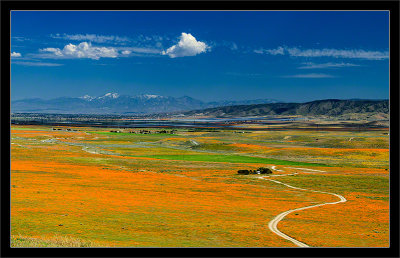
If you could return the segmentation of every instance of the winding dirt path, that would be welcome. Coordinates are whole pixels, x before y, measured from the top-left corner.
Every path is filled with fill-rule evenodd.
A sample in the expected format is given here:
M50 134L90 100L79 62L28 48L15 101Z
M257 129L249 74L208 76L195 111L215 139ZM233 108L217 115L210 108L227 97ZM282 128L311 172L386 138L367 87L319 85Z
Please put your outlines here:
M283 233L277 228L278 224L284 217L293 212L307 209L321 206L325 205L342 203L348 201L344 197L338 194L320 191L310 189L306 189L292 186L273 179L269 179L266 177L279 176L289 176L298 174L297 171L296 173L280 175L275 175L259 177L258 178L280 184L290 188L303 191L307 191L333 195L339 198L340 200L336 202L331 202L323 203L315 205L307 206L282 212L269 222L268 226L271 231L276 234L285 239L290 241L296 245L300 247L309 247L308 245L293 238ZM325 171L306 169L298 168L294 168L300 170L305 170L323 173L327 171ZM274 166L271 168L276 171L283 172L285 171L279 170Z

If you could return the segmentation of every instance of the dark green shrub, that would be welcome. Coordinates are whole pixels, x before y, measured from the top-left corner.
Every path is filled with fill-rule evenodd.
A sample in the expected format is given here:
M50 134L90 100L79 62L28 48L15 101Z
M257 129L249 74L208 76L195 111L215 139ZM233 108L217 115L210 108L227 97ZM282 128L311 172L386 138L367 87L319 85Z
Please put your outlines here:
M246 175L250 174L250 171L248 170L238 170L238 174L242 174Z
M259 173L261 174L272 174L272 172L269 168L261 167L256 170L261 172Z

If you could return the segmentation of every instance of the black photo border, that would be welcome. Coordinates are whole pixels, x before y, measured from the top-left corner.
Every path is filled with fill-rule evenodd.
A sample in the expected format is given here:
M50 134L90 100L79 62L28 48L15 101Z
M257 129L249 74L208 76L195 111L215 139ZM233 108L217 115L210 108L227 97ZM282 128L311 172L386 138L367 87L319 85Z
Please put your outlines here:
M1 1L1 122L1 233L0 238L1 257L399 257L399 187L399 90L399 0L392 1ZM10 88L10 10L170 10L390 10L390 16L390 247L386 248L290 248L286 247L282 248L10 248L10 223L9 219L10 209Z

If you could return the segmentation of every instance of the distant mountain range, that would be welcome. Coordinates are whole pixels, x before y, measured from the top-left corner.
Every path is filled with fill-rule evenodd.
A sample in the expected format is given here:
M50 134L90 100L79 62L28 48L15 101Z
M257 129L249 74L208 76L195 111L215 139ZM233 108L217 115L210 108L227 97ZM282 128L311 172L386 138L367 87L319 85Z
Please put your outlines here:
M45 100L37 98L30 99L16 100L11 102L11 112L16 113L47 113L70 114L123 114L134 115L160 113L167 113L181 111L185 111L225 106L240 105L275 103L280 101L272 99L263 99L239 101L229 101L205 102L186 96L178 98L147 94L135 96L121 95L117 93L108 93L102 96L96 97L86 95L78 98L68 97L62 97L49 100Z
M201 115L215 117L243 117L254 116L277 115L301 115L308 116L317 115L336 116L350 114L389 114L389 100L362 100L358 99L348 100L328 99L326 100L320 100L304 103L278 103L266 104L244 105L227 106L203 109L185 112L182 114L188 116L197 115Z

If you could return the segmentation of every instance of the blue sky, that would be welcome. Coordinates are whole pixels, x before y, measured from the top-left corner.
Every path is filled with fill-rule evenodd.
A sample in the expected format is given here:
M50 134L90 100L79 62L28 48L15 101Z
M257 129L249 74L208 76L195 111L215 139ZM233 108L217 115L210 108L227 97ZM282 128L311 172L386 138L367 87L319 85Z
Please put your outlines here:
M270 98L286 101L299 102L331 98L373 98L381 99L389 97L389 13L384 11L338 11L234 11L230 12L212 11L191 12L187 11L125 11L121 12L77 11L12 11L11 19L11 99L36 98L48 99L65 96L78 97L86 95L99 96L112 92L129 95L150 94L178 97L186 95L205 101Z

